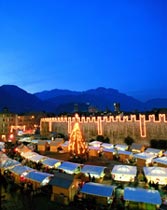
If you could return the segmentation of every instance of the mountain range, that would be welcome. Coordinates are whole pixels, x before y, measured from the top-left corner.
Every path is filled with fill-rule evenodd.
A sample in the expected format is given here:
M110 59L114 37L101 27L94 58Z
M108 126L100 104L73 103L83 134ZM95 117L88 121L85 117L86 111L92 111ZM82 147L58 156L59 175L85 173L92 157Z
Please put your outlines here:
M84 91L76 91L55 89L48 91L43 91L33 94L29 93L15 85L2 85L0 88L0 108L1 112L5 107L11 112L21 114L19 113L38 112L44 112L57 114L64 113L72 113L74 110L74 106L76 103L79 111L87 111L89 106L95 107L98 111L105 111L107 110L114 111L114 103L120 103L120 111L126 112L130 112L139 111L139 112L146 111L150 111L154 109L167 108L167 98L161 99L156 98L145 102L141 102L141 101L134 98L118 91L118 90L110 88L107 89L102 87L97 88Z

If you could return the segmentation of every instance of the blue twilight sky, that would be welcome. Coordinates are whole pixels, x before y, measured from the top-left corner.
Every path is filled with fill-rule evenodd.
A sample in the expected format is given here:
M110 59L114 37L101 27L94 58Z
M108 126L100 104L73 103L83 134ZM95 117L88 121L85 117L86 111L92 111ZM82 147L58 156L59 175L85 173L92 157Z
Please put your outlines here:
M167 0L0 0L0 85L8 84L12 84L16 85L30 93L33 93L57 88L82 91L99 87L113 88L142 100L149 99L155 97L167 97Z

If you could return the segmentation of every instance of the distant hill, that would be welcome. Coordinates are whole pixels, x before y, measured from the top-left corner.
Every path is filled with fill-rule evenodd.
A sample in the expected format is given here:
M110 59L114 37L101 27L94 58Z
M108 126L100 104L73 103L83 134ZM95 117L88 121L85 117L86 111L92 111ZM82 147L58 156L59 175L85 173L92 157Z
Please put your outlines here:
M16 113L39 112L43 111L57 114L65 112L69 113L74 111L74 104L78 104L78 111L86 111L89 105L95 107L100 111L108 110L113 111L114 109L113 103L120 103L120 110L126 112L130 112L138 110L139 111L150 111L155 108L167 108L167 99L156 99L150 100L144 103L134 98L123 93L121 93L117 90L110 88L107 89L102 87L85 91L78 91L62 90L56 89L49 91L43 91L33 94L31 94L16 86L12 85L4 85L0 87L0 110L6 107L12 112Z
M4 85L0 87L0 110L3 110L5 106L9 111L15 113L23 113L32 112L49 111L53 109L53 107L51 103L44 102L39 99L39 98L32 94L28 93L22 89L14 85Z
M151 108L152 109L167 108L167 98L155 98L157 99L148 100L146 103L145 101L145 105L146 109L150 109Z
M116 102L120 103L121 109L123 110L130 111L138 109L139 110L144 110L144 104L141 102L131 97L124 94L120 93L116 90L112 89L100 88L96 88L98 89L94 89L85 91L79 93L79 91L77 94L72 91L71 94L65 95L60 95L53 97L51 97L46 101L55 104L55 107L59 107L63 104L69 104L73 103L74 104L76 103L89 104L95 107L99 110L105 111L106 109L113 110L114 108L113 104ZM54 92L52 92L53 94L54 96Z

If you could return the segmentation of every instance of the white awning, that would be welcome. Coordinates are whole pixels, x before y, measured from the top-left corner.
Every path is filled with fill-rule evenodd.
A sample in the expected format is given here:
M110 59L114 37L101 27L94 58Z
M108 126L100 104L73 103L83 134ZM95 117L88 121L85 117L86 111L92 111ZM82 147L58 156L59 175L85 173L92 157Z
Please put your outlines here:
M167 168L162 167L158 167L154 166L156 167L143 167L143 169L145 176L151 176L162 177L166 177L167 179Z
M159 163L162 164L167 165L167 156L163 156L165 157L155 158L154 161L155 163Z
M137 172L137 167L136 166L124 165L114 165L114 166L111 173L114 174L118 174L122 175L123 174L136 176Z

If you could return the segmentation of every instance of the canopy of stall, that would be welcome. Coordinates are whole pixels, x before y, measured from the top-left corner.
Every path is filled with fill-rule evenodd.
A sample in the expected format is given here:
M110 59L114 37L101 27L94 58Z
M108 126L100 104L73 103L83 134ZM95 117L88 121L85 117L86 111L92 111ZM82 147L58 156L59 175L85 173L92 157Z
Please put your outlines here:
M98 147L100 147L102 144L102 142L98 141L91 141L93 142L89 142L89 146Z
M142 188L137 188L125 187L124 192L124 200L138 202L147 203L156 205L160 205L162 203L161 198L159 191L155 190L150 190Z
M48 167L52 168L56 168L61 165L61 161L53 158L48 158L43 160L42 159L42 164Z
M157 156L161 153L163 153L164 150L160 149L150 148L148 148L144 151L146 152Z
M124 165L114 165L114 166L111 172L113 179L119 181L134 181L135 177L137 174L137 168L136 166Z
M93 177L97 178L104 177L105 173L104 175L104 171L106 167L101 166L89 165L84 165L81 170L81 172L88 176L90 174L91 177L95 176Z
M23 174L25 172L35 170L27 166L19 165L17 165L15 166L14 167L10 169L10 171L19 175Z
M104 148L110 149L114 147L114 145L109 143L103 143L100 145Z
M17 147L17 152L21 154L28 152L31 152L31 149L26 146L27 145L22 144Z
M167 156L162 156L164 157L155 158L154 161L155 163L159 163L165 165L167 165Z
M35 171L31 171L25 175L25 178L30 180L33 181L40 183L42 185L48 184L51 178L52 176L53 178L53 174L45 173L46 172Z
M115 147L115 149L120 150L127 150L128 149L128 145L124 144L117 144L113 147Z
M145 160L147 163L151 163L152 161L156 156L156 155L149 153L145 152L141 152L143 153L138 153L133 155L134 158Z
M27 159L28 159L33 156L36 156L38 153L30 151L30 152L21 153L21 156Z
M65 161L61 163L62 164L58 166L57 169L61 170L69 174L79 173L81 169L81 165L80 164L66 161Z
M21 163L17 161L10 158L7 158L5 162L2 162L2 164L0 164L0 167L6 169L12 167L16 165L20 165L19 164L21 165Z
M92 182L88 182L84 184L80 192L86 194L98 196L103 197L111 197L113 194L115 187L110 185L101 184Z
M38 154L28 157L28 161L29 159L30 161L38 163L39 161L43 161L42 160L47 158L48 157L41 155Z
M167 184L167 168L162 167L158 167L154 166L156 167L143 167L143 170L146 177L149 183L150 181L152 182L162 184Z

